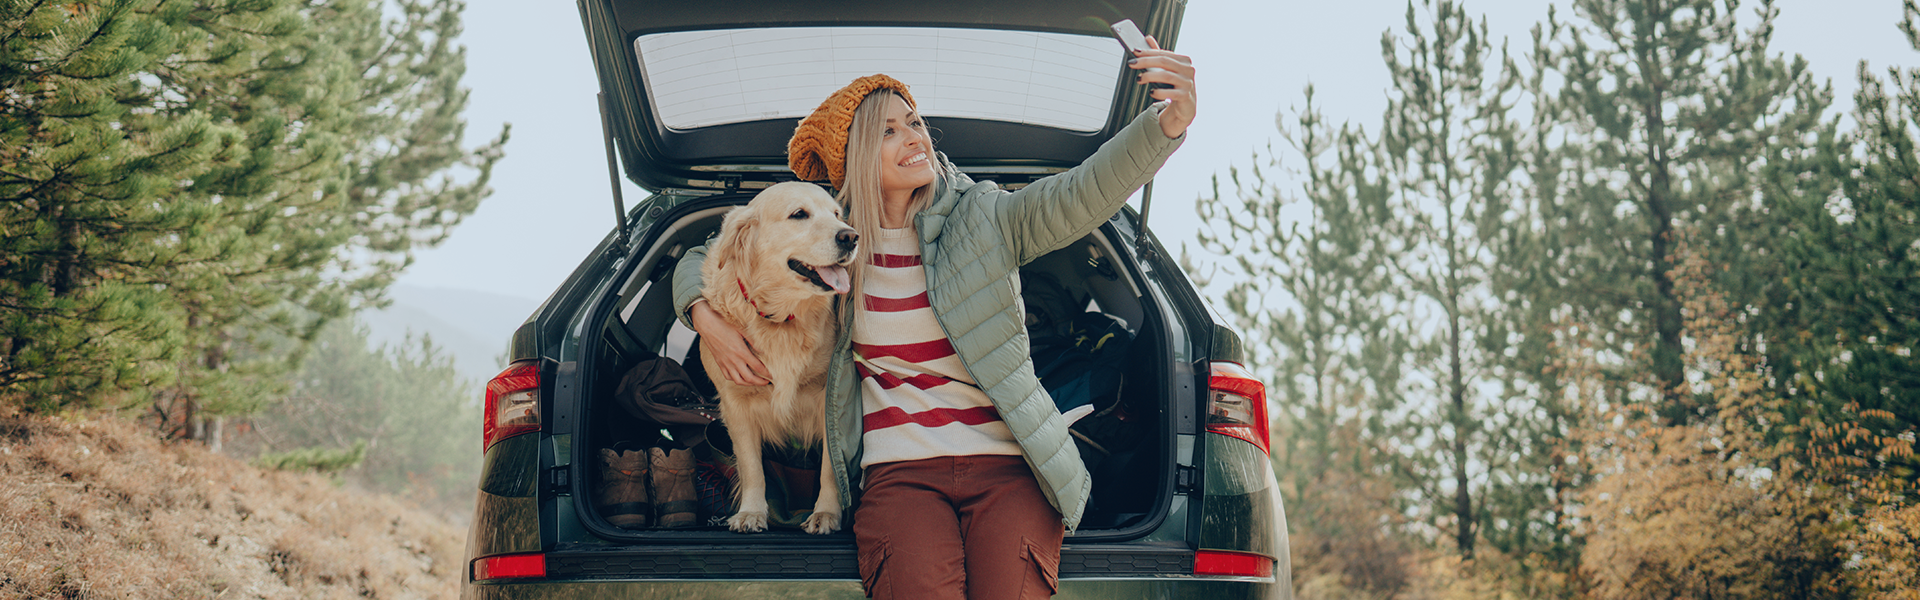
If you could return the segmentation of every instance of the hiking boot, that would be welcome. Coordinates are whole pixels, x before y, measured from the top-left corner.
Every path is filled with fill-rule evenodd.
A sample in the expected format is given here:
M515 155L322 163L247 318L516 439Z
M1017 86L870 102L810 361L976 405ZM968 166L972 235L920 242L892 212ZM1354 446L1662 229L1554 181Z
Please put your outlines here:
M604 447L601 452L603 460L599 488L595 495L595 505L611 524L624 529L641 529L649 526L653 510L648 489L649 463L645 454L639 450L617 451Z
M692 451L688 449L667 449L655 447L649 449L652 466L652 478L659 515L659 526L668 528L693 526L698 524L698 496L694 481L695 463Z

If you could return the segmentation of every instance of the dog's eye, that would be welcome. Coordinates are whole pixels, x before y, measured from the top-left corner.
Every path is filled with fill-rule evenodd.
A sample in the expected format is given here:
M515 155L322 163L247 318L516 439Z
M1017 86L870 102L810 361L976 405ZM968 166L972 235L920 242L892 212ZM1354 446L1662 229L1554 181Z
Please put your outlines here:
M790 219L803 220L809 218L809 214L805 209L795 211L791 216L790 214Z

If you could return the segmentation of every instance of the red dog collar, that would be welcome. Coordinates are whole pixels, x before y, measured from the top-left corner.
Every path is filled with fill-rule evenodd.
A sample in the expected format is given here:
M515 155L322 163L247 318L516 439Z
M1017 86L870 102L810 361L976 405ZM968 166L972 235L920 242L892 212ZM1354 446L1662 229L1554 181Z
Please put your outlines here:
M748 293L743 281L736 277L736 282L743 296L761 317L771 320L779 321L783 322L790 321L794 318L794 315L789 315L784 319L779 319L773 315L761 311Z

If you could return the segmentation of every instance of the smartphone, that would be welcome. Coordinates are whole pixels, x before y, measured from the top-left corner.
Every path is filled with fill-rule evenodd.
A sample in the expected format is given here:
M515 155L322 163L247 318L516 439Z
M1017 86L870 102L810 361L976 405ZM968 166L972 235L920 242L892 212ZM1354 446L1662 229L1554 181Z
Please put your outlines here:
M1130 19L1126 19L1110 25L1114 35L1122 44L1128 53L1130 59L1135 51L1142 51L1151 49L1139 28ZM1149 83L1149 90L1167 89L1173 86L1162 83ZM1164 72L1164 69L1148 68L1145 72Z

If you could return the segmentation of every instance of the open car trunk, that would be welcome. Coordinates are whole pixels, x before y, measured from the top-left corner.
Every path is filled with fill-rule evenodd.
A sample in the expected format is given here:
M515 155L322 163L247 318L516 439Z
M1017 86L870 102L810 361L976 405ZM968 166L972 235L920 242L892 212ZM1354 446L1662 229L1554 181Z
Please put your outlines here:
M1033 355L1044 385L1063 391L1055 396L1092 402L1097 411L1073 425L1074 437L1094 479L1091 499L1079 530L1068 542L1118 542L1146 535L1164 522L1174 497L1174 386L1166 320L1156 309L1143 278L1123 249L1125 241L1118 229L1111 224L1022 268L1022 295L1037 348ZM611 509L595 501L602 482L603 449L622 451L683 445L670 430L623 407L616 395L623 376L644 360L662 357L683 365L709 403L718 404L701 365L696 335L677 320L672 309L672 274L679 257L717 232L725 211L749 201L751 194L739 193L688 199L660 215L635 246L637 252L621 269L620 280L595 299L582 336L582 395L572 449L574 511L595 537L620 545L663 543L814 545L852 546L849 528L828 536L807 535L795 527L775 527L764 533L743 535L728 531L723 521L730 513L728 470L731 448L723 427L706 427L708 440L692 447L699 464L695 477L707 494L693 526L620 528L608 520ZM769 490L805 487L819 459L790 456L787 469L769 468L769 478L784 471L798 486L769 484ZM1083 354L1061 348L1078 340L1084 348L1100 345L1099 365L1064 364L1061 359L1084 358ZM1075 383L1060 384L1081 370L1093 371ZM797 507L811 507L812 495L794 499ZM1088 393L1065 391L1077 384L1092 384Z

